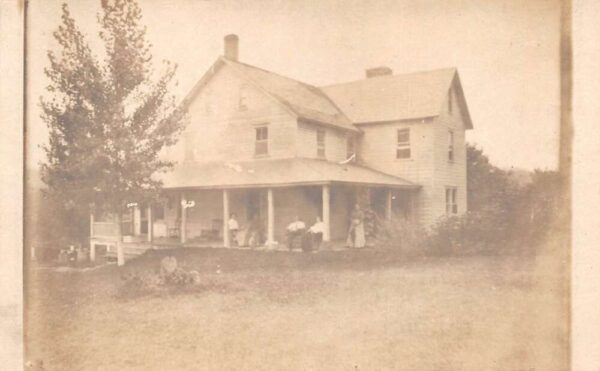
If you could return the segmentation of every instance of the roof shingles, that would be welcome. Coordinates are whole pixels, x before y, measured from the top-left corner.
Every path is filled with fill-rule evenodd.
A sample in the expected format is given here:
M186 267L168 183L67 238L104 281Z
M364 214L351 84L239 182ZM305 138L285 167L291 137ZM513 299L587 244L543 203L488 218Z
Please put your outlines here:
M309 120L335 126L346 130L355 131L359 130L353 126L351 121L337 106L332 100L317 87L252 66L242 63L233 61L223 58L224 62L239 72L246 78L293 111L300 117Z
M404 120L439 116L445 98L456 74L456 68L449 68L423 72L375 77L352 82L327 86L321 88L355 124Z
M340 164L321 160L302 158L264 160L226 163L221 162L180 164L172 171L160 175L166 189L201 188L232 188L300 185L341 183L404 188L418 188L419 186L404 179L353 164Z

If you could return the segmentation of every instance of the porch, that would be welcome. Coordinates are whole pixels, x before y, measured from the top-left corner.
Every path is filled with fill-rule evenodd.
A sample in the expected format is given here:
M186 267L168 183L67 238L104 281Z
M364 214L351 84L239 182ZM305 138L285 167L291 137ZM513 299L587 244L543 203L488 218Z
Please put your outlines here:
M286 242L286 227L298 218L304 222L307 228L313 225L318 217L323 221L323 244L343 245L349 228L351 210L357 202L375 212L378 217L390 220L394 218L416 219L416 203L419 187L396 177L353 165L342 165L320 161L294 159L290 161L284 160L266 160L248 164L224 165L209 167L185 169L187 174L175 174L179 181L167 180L161 201L151 205L141 205L133 204L123 216L123 247L142 252L149 248L202 247L265 247L271 249L284 249ZM96 246L106 245L109 254L116 245L117 226L111 221L97 222L91 215L91 254L94 259ZM232 216L239 225L239 230L236 235L230 233L228 220Z
M167 190L161 202L146 206L134 206L131 211L124 214L122 229L124 233L122 243L124 256L138 255L149 249L158 249L184 247L219 247L264 248L276 250L286 250L286 227L298 217L310 228L318 216L324 223L323 242L328 249L341 249L344 245L350 222L350 214L361 193L367 193L369 207L382 219L404 218L415 219L415 191L385 187L370 187L333 184L319 185L211 190L198 189L186 190ZM91 215L91 260L95 259L97 248L105 248L107 257L116 257L117 227L116 223L109 221L96 222ZM227 221L232 215L239 224L239 232L234 236L230 233Z

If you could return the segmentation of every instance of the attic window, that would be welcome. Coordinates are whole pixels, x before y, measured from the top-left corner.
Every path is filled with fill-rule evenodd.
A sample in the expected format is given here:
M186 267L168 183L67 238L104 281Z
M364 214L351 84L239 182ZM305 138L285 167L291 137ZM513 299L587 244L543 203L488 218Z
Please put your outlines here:
M451 88L448 92L448 112L451 114L453 110L452 94L452 90Z
M451 130L449 130L448 133L448 161L452 162L453 160L454 162L454 132Z
M248 108L248 87L246 86L242 86L240 90L238 106L239 111L246 111Z
M186 162L195 161L195 137L192 133L188 133L184 135L184 161Z

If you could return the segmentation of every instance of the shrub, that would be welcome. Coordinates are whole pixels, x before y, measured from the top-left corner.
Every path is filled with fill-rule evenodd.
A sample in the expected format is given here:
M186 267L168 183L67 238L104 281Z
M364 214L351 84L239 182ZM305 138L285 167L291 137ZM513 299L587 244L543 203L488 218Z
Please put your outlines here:
M431 230L426 239L425 246L434 254L440 254L445 255L478 252L485 252L494 250L499 246L505 246L507 234L506 233L505 223L500 216L489 212L470 212L463 215L450 217L441 219Z
M425 230L416 223L408 220L399 218L400 219L386 220L379 220L378 225L378 233L374 238L376 245L397 250L405 254L414 254L422 252L423 243L426 234Z
M159 271L157 274L132 273L122 277L125 283L119 288L119 296L124 297L137 297L172 290L184 289L190 287L200 284L200 274L196 270L188 271L177 266L177 262L174 257L169 256L162 259Z

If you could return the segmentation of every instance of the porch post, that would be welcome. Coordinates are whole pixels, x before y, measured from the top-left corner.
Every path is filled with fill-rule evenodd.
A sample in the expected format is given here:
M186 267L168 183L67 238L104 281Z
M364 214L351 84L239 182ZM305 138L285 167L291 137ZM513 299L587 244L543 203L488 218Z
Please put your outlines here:
M180 241L183 245L186 241L186 203L187 203L184 192L182 192L181 195L181 213L180 234Z
M134 230L133 232L134 236L140 236L141 234L141 211L139 205L134 206L133 218L133 222Z
M268 188L267 195L267 212L268 216L267 237L267 244L270 245L275 242L274 233L274 207L273 192L272 188Z
M93 237L94 235L94 215L93 211L91 212L90 213L90 242ZM90 243L90 261L95 261L95 243L91 242Z
M147 232L147 241L151 243L153 239L153 226L152 211L152 207L150 203L147 207L147 221L148 225Z
M229 214L230 214L229 207L229 197L228 190L224 189L223 192L223 242L225 247L230 247L230 235L228 222Z
M94 235L94 213L92 212L90 212L90 237L93 237Z
M392 205L393 193L391 189L387 189L386 200L386 213L385 211L386 220L391 221L392 217Z
M410 197L409 208L409 220L412 222L416 222L418 221L417 208L417 204L418 190L410 190L409 193Z
M323 241L330 241L330 185L322 185L322 211L324 227L323 234Z

